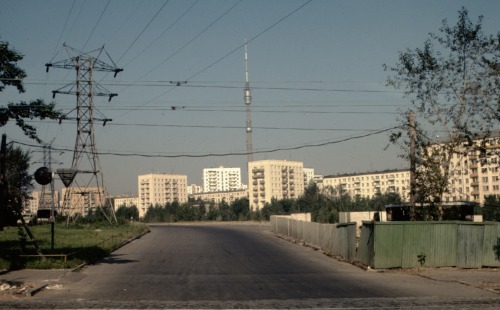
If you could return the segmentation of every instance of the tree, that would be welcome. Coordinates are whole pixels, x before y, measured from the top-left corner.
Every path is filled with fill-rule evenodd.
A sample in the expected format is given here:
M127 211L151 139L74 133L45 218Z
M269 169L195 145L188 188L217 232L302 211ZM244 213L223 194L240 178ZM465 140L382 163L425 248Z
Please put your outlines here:
M7 226L14 226L19 218L26 201L30 198L30 193L33 188L33 176L28 173L30 160L30 155L18 147L14 147L11 145L6 148L5 169L5 179L2 185L2 191L4 191L5 199L4 205L0 209L0 228Z
M24 119L59 119L63 118L63 114L55 110L55 103L46 104L41 98L27 103L23 101L16 104L11 102L6 106L0 106L0 127L5 126L10 119L14 119L16 124L24 133L24 134L40 143L41 139L36 135L36 128L26 123ZM23 55L10 48L7 42L0 41L0 92L4 90L6 86L11 86L16 87L19 93L24 93L25 89L23 83L23 79L27 76L23 69L18 67L16 63L23 59Z
M250 211L249 202L248 198L244 198L240 199L237 199L233 202L231 204L232 213L234 214L234 219L239 221L244 220L248 220L250 215Z
M3 220L7 224L12 224L12 216L19 218L21 213L23 204L32 188L31 176L28 175L29 163L29 155L18 148L14 148L10 147L2 156L3 175L0 179L0 212ZM38 99L27 103L23 101L17 104L10 103L6 106L0 106L0 127L5 126L10 119L14 119L17 125L26 135L40 143L41 139L37 136L35 127L25 123L24 119L32 119L36 118L42 120L46 118L54 119L63 118L62 114L54 110L55 104L45 104L42 100ZM26 76L26 72L17 66L17 62L23 59L23 55L10 48L8 43L0 41L0 92L4 90L6 86L13 86L21 93L25 92L22 81ZM31 236L31 233L26 226L27 233ZM2 149L4 149L4 142L2 137Z
M117 218L125 220L135 220L135 221L139 220L139 212L136 206L132 206L128 207L125 205L120 205L115 214Z
M445 18L438 34L431 33L429 39L424 42L423 48L411 49L399 53L399 60L395 66L384 65L384 69L391 73L386 84L404 92L405 97L410 98L423 123L425 121L433 131L439 133L440 141L435 141L436 134L427 134L420 128L416 128L417 136L416 174L418 188L415 190L421 202L437 204L439 210L439 205L448 189L450 175L449 170L451 160L454 155L484 148L485 141L490 137L500 121L499 98L500 88L500 32L496 36L483 34L481 15L475 24L470 20L467 9L463 8L458 13L458 20L456 26L450 26ZM391 134L391 141L396 142L403 136L401 131ZM402 128L405 132L410 127L404 119ZM407 140L403 145L410 145ZM439 217L442 212L438 212Z
M482 208L483 214L483 220L486 221L493 221L500 222L500 198L495 196L488 196L487 198L486 196L484 207Z
M20 93L25 91L22 81L26 76L26 72L17 66L17 62L22 60L23 56L14 50L9 48L9 44L6 42L0 41L0 92L4 90L5 86L9 85L17 88Z

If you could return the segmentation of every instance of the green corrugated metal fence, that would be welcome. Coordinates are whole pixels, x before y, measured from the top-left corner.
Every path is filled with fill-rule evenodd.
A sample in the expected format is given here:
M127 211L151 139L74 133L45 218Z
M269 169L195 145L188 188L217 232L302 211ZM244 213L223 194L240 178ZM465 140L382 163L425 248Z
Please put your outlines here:
M500 225L496 223L450 222L379 222L375 223L367 222L363 223L358 252L357 260L366 265L376 268L412 268L421 266L430 267L439 267L454 266L462 268L480 268L484 266L500 266Z
M273 231L316 246L331 254L342 257L350 261L358 261L373 268L413 268L422 266L429 267L454 267L467 268L500 267L500 223L481 223L447 221L443 222L363 222L360 238L356 247L356 223L338 224L322 224L295 220L285 216L271 216L271 227Z

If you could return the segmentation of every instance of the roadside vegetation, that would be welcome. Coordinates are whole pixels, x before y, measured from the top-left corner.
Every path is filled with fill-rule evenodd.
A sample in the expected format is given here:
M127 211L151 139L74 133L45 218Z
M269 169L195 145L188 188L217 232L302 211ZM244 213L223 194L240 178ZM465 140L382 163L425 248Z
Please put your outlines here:
M28 238L23 226L16 226L5 227L0 234L0 270L35 269L74 268L85 263L92 263L107 256L126 242L149 231L146 224L134 222L123 222L119 225L111 225L106 221L94 221L87 219L81 219L77 224L66 225L65 219L61 218L55 223L54 248L52 250L51 233L51 224L31 225L30 229L34 236L39 248L43 255L38 255L32 240Z
M320 190L313 182L298 199L274 199L259 210L254 210L250 208L248 199L239 199L229 204L224 201L218 205L212 202L206 202L199 200L191 200L186 203L180 204L175 202L162 205L151 206L141 220L147 223L170 222L209 221L268 221L271 215L285 215L293 213L301 213L310 212L313 221L323 223L339 223L339 212L356 211L378 211L385 210L384 205L402 202L398 194L382 194L372 198L353 197L339 193L333 189ZM130 207L120 206L115 214L120 218L139 220L138 210L135 206Z

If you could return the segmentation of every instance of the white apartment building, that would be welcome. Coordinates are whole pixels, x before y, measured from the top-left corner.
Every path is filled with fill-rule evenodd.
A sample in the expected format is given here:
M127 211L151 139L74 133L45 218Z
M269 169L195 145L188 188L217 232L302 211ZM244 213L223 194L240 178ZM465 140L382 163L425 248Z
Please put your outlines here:
M222 165L218 168L207 168L203 169L203 184L204 192L220 192L237 190L241 189L241 168L224 168Z
M180 203L185 203L188 201L187 192L187 175L161 174L147 174L138 176L138 205L139 217L144 217L149 207L157 205L163 206L164 205L176 201Z
M249 179L249 199L250 207L254 210L258 210L262 208L266 202L270 203L273 198L278 199L296 199L304 193L304 174L302 162L282 160L262 160L258 161L253 161L248 163Z
M360 197L371 198L378 194L389 193L398 193L404 201L408 201L409 197L410 183L410 170L394 170L379 172L375 172L355 174L349 174L333 176L325 176L321 183L317 183L321 190L329 187L333 188L337 194L348 194L352 197L359 195Z
M115 210L122 206L129 207L135 206L138 207L138 203L139 201L138 197L115 197L114 200L114 206Z
M97 207L105 205L105 188L91 187L72 187L68 188L63 188L61 191L61 198L63 201L61 204L61 211L63 215L68 215L72 216L78 214L85 216L92 210L95 210ZM65 201L66 195L70 195L68 201Z
M460 146L458 150L453 155L450 165L450 193L445 195L444 200L448 202L463 201L469 201L484 204L486 197L491 195L500 196L500 173L499 169L500 161L499 157L500 147L500 135L487 139L483 153L478 150L467 150L464 146ZM440 144L435 144L433 148L439 148Z
M190 195L200 193L204 192L202 186L196 185L197 184L192 184L188 186L187 190L187 194Z
M248 198L248 189L240 189L242 190L229 191L225 192L221 192L197 193L189 196L195 199L200 199L206 203L212 202L218 205L224 200L228 205L232 203L238 199Z
M484 151L472 150L462 145L454 153L450 163L449 193L445 193L443 198L444 202L451 202L468 201L483 204L487 196L500 196L500 135L487 139ZM338 191L354 196L359 195L363 197L371 198L378 193L398 193L404 201L409 201L410 179L410 170L394 170L374 173L351 174L324 177L322 181L317 183L320 188L331 186ZM445 142L433 144L432 148L438 149L443 146Z
M55 210L59 210L59 192L54 190L53 200L51 197L51 193L50 189L48 189L44 191L33 191L30 196L30 199L26 203L25 209L23 211L24 214L36 215L39 209L51 209L53 202Z
M310 183L314 181L315 172L313 168L303 168L304 176L304 185L306 189Z

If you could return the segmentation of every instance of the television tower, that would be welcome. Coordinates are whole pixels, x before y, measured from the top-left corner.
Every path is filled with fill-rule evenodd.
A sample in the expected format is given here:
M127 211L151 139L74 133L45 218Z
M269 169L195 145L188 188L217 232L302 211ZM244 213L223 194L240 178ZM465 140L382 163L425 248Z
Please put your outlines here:
M251 101L252 97L251 96L249 79L248 70L248 63L247 42L245 38L245 53L244 57L245 61L245 83L244 98L246 109L246 136L247 158L247 164L252 161L253 161L252 140L251 114L250 109Z
M63 180L67 189L63 201L63 212L67 213L68 217L82 215L99 208L108 221L116 221L114 211L106 197L106 192L103 182L103 175L96 149L94 133L94 121L103 121L104 126L112 119L104 118L95 118L93 96L107 96L109 101L118 94L111 93L93 80L93 71L114 72L114 77L123 70L116 66L103 47L86 53L80 51L63 44L69 56L67 59L52 63L46 63L47 73L50 67L76 70L76 81L53 91L53 99L57 93L75 95L77 99L76 114L77 132L71 169L72 175L69 179ZM112 66L99 59L104 53L112 63Z

